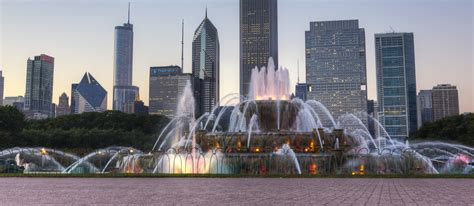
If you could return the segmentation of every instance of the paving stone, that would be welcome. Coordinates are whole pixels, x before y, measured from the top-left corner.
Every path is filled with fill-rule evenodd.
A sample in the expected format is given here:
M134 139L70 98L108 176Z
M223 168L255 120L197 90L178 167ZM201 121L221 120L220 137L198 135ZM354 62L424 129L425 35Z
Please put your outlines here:
M171 205L311 205L470 205L474 204L474 179L386 179L378 178L374 179L364 178L269 178L0 178L0 205L27 205L50 204L68 205L73 204L106 204Z

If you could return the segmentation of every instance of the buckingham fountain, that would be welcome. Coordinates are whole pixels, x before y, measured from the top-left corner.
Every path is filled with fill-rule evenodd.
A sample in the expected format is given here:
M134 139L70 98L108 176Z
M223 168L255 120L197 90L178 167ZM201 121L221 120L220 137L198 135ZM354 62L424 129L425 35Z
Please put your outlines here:
M247 98L234 94L229 94L210 112L198 117L194 117L195 103L190 82L186 87L178 103L176 116L170 122L158 135L153 148L149 153L128 147L111 147L98 150L83 157L48 148L12 148L0 152L0 159L10 159L3 164L22 168L24 172L98 173L143 173L188 174L304 174L312 175L325 174L350 174L354 175L375 174L409 174L474 173L474 148L452 143L426 141L410 143L391 138L378 121L365 113L347 114L335 119L322 103L314 100L304 101L297 98L290 99L289 90L289 74L287 68L276 69L271 58L267 67L256 68L252 71L249 93ZM374 137L369 132L362 119L370 118L375 122L380 134Z

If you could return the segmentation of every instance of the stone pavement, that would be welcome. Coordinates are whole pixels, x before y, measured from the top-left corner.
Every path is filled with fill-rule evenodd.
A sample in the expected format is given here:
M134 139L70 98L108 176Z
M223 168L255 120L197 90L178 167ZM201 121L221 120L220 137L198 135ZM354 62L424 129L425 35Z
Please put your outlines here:
M380 179L358 178L239 178L0 178L0 205L23 205L56 204L62 205L75 204L110 204L167 205L309 205L474 205L474 179Z

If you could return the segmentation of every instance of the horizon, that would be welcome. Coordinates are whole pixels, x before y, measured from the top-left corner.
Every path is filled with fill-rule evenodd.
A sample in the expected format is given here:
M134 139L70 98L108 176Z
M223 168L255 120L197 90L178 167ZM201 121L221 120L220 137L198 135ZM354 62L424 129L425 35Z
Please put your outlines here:
M289 68L291 82L290 86L292 93L297 82L297 61L299 61L299 79L305 81L304 32L309 29L309 23L315 21L358 19L360 27L366 30L367 77L368 81L368 99L376 99L375 57L374 34L392 32L413 32L415 37L415 58L417 74L417 91L429 89L436 85L449 83L458 86L460 102L460 112L474 112L473 97L472 44L473 29L472 2L468 0L458 0L454 3L442 0L426 1L385 1L366 0L355 2L344 0L332 2L323 0L319 1L298 0L299 5L289 0L278 0L279 52L279 66ZM2 1L0 5L1 36L0 67L5 78L5 89L4 96L24 96L26 73L26 59L45 53L55 58L55 74L53 90L53 102L57 103L60 95L65 91L70 98L71 83L79 83L85 72L90 72L108 92L108 109L112 109L113 57L114 27L127 22L127 1L98 0L91 3L82 1L41 0L42 4L36 5L29 0ZM204 17L206 6L209 18L218 29L221 46L221 96L239 91L239 79L234 77L239 74L239 28L238 1L193 1L189 0L156 2L144 0L132 1L130 23L134 25L134 36L133 84L140 88L140 97L148 105L148 82L149 68L153 66L180 65L181 59L181 18L185 21L184 73L191 73L191 42L195 30ZM35 22L48 22L52 24L45 27ZM42 15L48 11L52 15ZM438 15L445 12L450 15Z

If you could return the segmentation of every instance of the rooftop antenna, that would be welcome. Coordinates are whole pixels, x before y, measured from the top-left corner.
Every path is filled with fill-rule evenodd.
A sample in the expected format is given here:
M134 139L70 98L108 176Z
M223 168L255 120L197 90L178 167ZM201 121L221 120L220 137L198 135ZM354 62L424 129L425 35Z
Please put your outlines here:
M395 30L390 26L389 26L393 34L394 32L395 34Z
M130 24L130 1L128 4L128 24Z
M297 77L297 83L299 84L300 81L299 76L300 75L299 72L299 58L297 61L297 74L298 72Z
M207 20L207 6L206 4L205 13L205 17Z
M182 19L182 32L181 47L181 67L183 71L184 69L184 19Z

